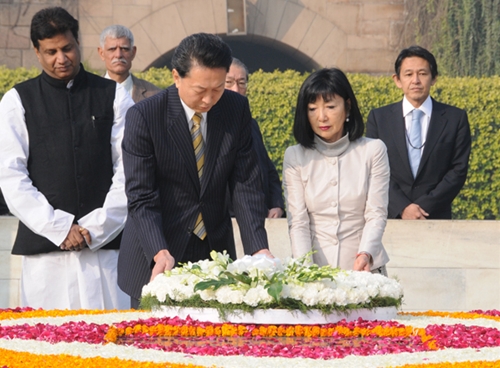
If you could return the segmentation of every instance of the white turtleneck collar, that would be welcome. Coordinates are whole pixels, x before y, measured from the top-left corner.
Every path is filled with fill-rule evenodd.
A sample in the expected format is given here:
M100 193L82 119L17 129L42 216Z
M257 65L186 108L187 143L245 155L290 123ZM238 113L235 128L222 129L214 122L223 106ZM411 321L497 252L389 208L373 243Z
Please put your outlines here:
M348 133L346 133L343 137L336 141L332 143L328 143L326 142L316 135L314 137L315 148L324 155L328 157L337 157L343 154L347 149L350 143Z

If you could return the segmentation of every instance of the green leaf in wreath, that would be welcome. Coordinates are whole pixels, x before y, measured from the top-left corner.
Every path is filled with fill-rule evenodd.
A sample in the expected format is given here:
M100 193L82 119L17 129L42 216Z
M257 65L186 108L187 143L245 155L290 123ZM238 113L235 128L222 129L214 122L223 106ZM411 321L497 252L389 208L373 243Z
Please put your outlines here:
M239 274L233 274L227 271L223 273L230 278L234 279L248 285L251 285L252 281L252 278L248 276L249 275L245 273Z
M269 295L271 296L278 302L280 298L280 294L281 294L283 288L283 284L279 282L274 282L276 283L272 283L267 286L268 292Z
M235 281L231 279L223 278L222 279L216 280L211 279L213 280L202 281L196 284L194 288L194 291L203 290L210 289L208 288L213 288L214 291L223 286L235 284Z

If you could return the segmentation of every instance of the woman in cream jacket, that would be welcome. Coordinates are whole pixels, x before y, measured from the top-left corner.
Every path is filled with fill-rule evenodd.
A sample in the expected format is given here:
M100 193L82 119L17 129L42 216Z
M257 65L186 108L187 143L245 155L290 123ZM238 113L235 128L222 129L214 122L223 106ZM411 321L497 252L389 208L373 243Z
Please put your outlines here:
M362 137L364 125L354 94L345 74L340 70L334 68L320 70L310 75L301 87L298 98L293 131L299 144L286 149L283 166L283 182L293 257L299 257L314 249L313 261L319 265L330 265L344 269L363 270L386 274L385 264L390 260L382 244L382 236L386 225L390 171L386 149L382 141Z

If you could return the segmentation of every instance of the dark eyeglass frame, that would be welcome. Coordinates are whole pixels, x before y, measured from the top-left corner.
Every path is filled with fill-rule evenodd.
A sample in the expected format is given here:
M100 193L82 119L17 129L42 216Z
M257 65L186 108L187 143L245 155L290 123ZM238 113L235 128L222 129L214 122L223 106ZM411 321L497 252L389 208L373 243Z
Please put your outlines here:
M236 84L241 88L247 88L248 83L246 80L240 79L241 80L228 79L230 80L226 80L225 83L226 88L230 88L234 86L234 84Z

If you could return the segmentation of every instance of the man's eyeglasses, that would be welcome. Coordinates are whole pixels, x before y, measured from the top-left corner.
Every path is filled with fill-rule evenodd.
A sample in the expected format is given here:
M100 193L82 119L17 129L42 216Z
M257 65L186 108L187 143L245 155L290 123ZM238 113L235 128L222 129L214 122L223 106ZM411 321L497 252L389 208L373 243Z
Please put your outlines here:
M225 87L227 88L231 88L235 83L237 84L239 88L246 88L247 86L247 81L243 79L237 80L231 79L229 79L225 81Z

